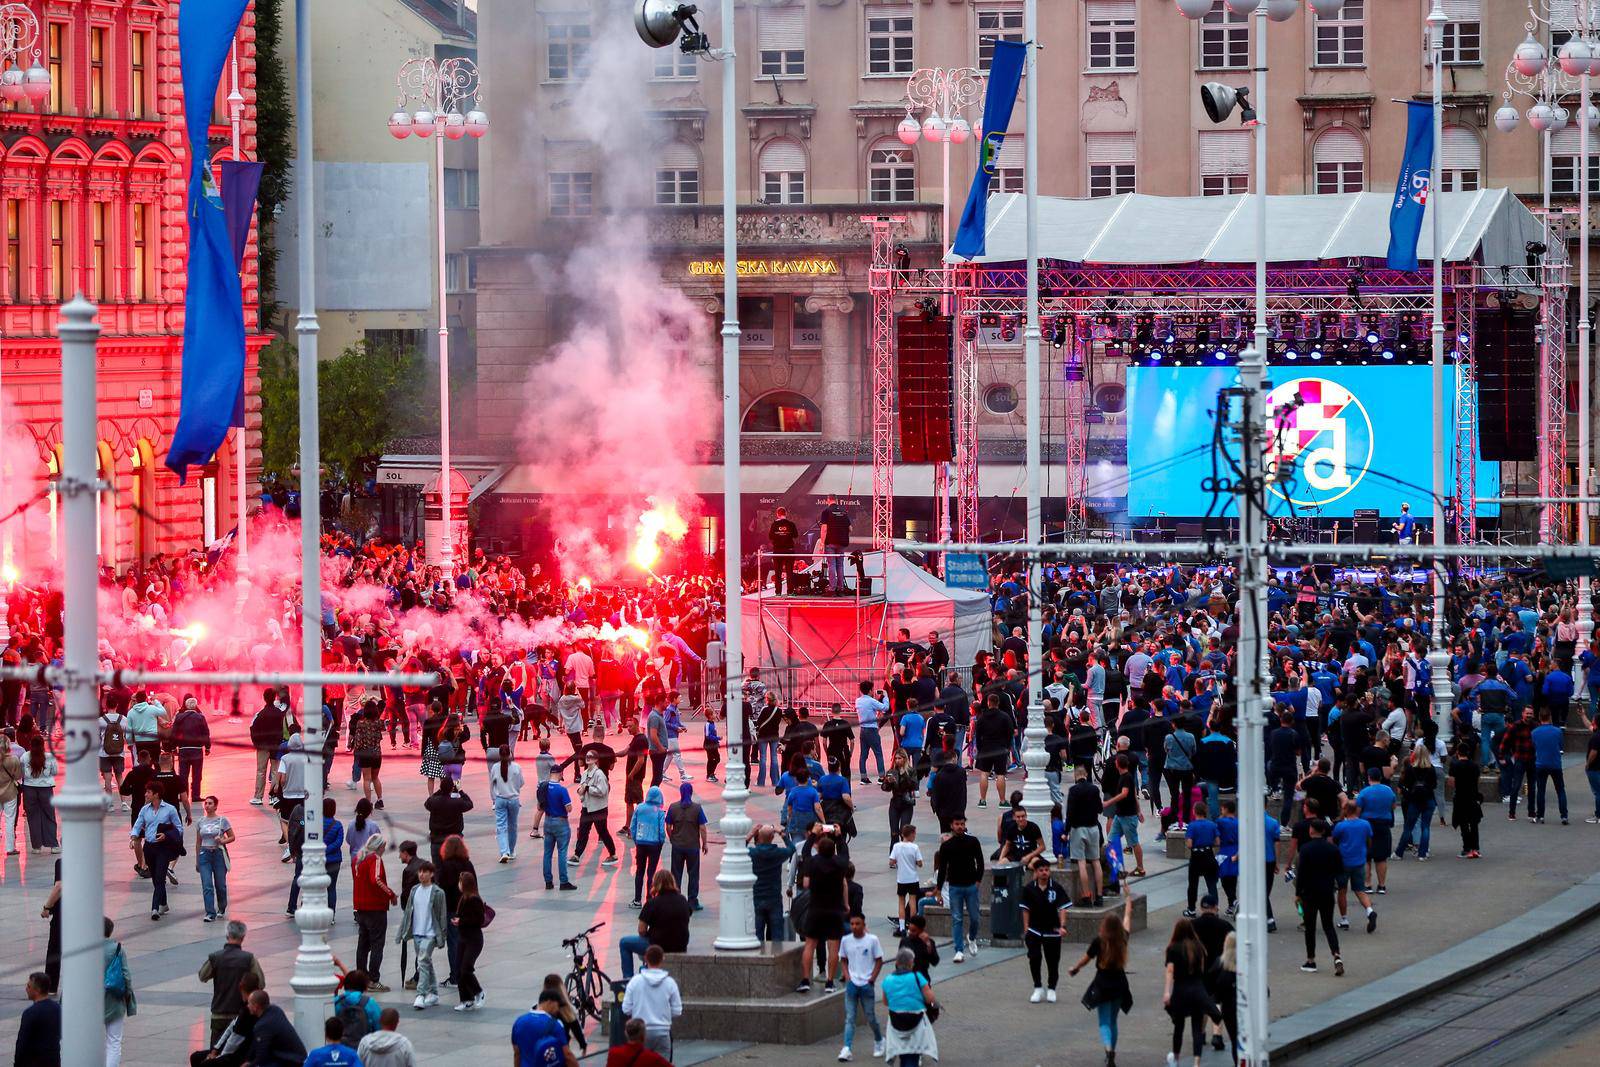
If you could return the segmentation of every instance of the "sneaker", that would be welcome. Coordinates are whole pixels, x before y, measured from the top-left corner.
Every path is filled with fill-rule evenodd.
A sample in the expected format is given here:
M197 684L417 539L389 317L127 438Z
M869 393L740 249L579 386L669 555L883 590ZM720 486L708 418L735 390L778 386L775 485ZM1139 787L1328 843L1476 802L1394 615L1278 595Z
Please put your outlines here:
M571 860L574 865L581 863L583 856L581 852L577 853L574 853Z
M475 1001L466 1001L458 1004L454 1006L453 1010L457 1012L467 1012L475 1010L476 1006Z
M809 980L803 979L796 987L795 992L801 994L809 994L811 991L811 984Z
M505 864L509 862L509 856L505 854L500 854L498 861L501 864Z
M707 783L718 783L719 779L714 775L708 775L706 779Z
M1041 987L1035 987L1030 995L1029 1002L1034 1004L1043 1002L1045 990Z
M121 805L121 810L124 812L128 812L131 810L129 802L123 801Z
M280 862L287 863L291 861L292 857L290 849L285 848L280 858Z
M1589 817L1585 819L1585 823L1590 824L1600 824L1600 817Z
M286 908L284 913L286 917L294 918L296 912L292 909Z
M1375 891L1377 895L1387 895L1387 890L1386 885L1378 885Z
M1169 1052L1166 1056L1166 1061L1167 1067L1176 1067L1177 1063L1177 1056L1173 1053Z
M263 802L261 798L257 797L253 797L249 802L252 806L262 806ZM128 810L126 804L123 810Z
M1334 972L1336 976L1343 976L1345 973L1344 963L1340 957L1336 956L1334 958Z
M642 903L636 899L629 902L629 907L633 909L638 909L642 908Z
M208 914L203 917L202 921L206 923L211 923L216 921L216 916L212 914Z
M346 783L347 790L353 791L358 787L358 783L354 781L350 781Z
M959 950L954 953L953 958L953 963L962 963L965 959L965 954Z
M455 988L457 985L456 979L448 977L440 983L441 988Z
M1227 906L1225 914L1230 917L1234 916L1237 911L1237 902L1230 902ZM1219 1036L1217 1040L1221 1040Z
M1565 826L1569 825L1569 821L1568 817L1564 816L1560 819L1561 825ZM52 852L59 852L59 849L52 849Z
M1186 908L1182 913L1185 918L1193 919L1197 917L1197 912L1192 908Z
M409 991L414 991L417 987L417 980L414 978L409 978L403 984L403 989Z
M384 810L384 802L382 798L375 800L374 807L375 810Z
M967 946L966 950L968 955L974 957L978 955L979 947L976 940L970 939L967 942Z
M603 866L616 866L619 862L618 858L615 855L602 859L601 864Z
M840 1062L847 1062L853 1060L853 1054L852 1049L848 1046L843 1046L838 1054L837 1059Z
M1366 929L1369 934L1374 933L1376 929L1378 921L1378 915L1375 909L1369 909L1367 913L1366 924Z
M1543 816L1539 816L1534 819L1534 823L1541 825L1545 823L1545 820Z
M152 921L159 921L161 917L161 912L158 910L152 909L150 916Z
M1416 858L1416 862L1427 862L1429 858L1427 855L1419 853Z
M472 1003L479 1008L483 1007L486 1002L486 994L480 990L480 993L476 995Z
M380 982L375 981L369 984L368 991L378 993L386 993L391 991L390 987Z
M579 888L575 884L568 882L562 882L558 888L562 891L575 891Z
M982 807L987 807L987 803L986 799L980 799L977 806L981 808Z
M1050 1003L1057 1003L1057 991L1054 989L1047 989L1046 994L1046 1001Z
M1275 919L1269 919L1267 922L1267 929L1269 933L1277 931L1277 923Z
M1307 960L1300 966L1300 970L1307 973L1315 973L1318 969L1315 961ZM1169 1055L1169 1063L1170 1061L1170 1053Z
M1211 1041L1212 1050L1221 1051L1225 1048L1222 1036L1219 1034L1213 1034Z
M875 1059L882 1059L884 1056L884 1042L881 1040L875 1040L873 1048L873 1054Z
M419 994L415 999L412 1006L417 1010L423 1010L426 1006L426 996Z
M833 994L836 990L835 982L832 980L827 980L824 985L824 989L823 990L824 994Z
M1347 916L1340 916L1336 924L1338 929L1346 930L1350 929L1350 924Z

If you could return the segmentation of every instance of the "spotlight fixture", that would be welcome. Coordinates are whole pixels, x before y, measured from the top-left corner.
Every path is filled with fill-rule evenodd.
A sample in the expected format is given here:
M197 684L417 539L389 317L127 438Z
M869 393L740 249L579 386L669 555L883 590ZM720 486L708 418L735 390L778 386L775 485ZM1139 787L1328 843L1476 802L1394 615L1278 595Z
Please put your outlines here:
M1239 336L1241 329L1241 319L1237 316L1226 316L1221 321L1221 336L1226 340L1236 340Z
M977 336L977 326L974 320L969 316L963 318L960 333L961 339L966 342L971 342L975 340Z
M1292 348L1290 348L1285 351L1285 358L1289 361L1296 361L1299 357L1298 351Z
M1228 352L1225 350L1219 349L1213 353L1213 358L1218 361L1225 361L1228 357Z
M1358 317L1353 315L1344 315L1341 320L1340 336L1347 340L1354 340L1360 335L1360 322Z
M1060 319L1052 320L1049 331L1049 339L1053 348L1060 349L1065 346L1067 335L1067 328L1065 322Z
M1241 124L1247 126L1255 125L1257 118L1256 111L1249 105L1249 87L1231 87L1220 83L1213 82L1202 85L1201 92L1202 102L1208 116L1214 124L1221 124L1231 115L1236 106L1241 109Z
M1017 334L1016 325L1013 319L1007 317L1002 322L1000 328L1000 337L1002 342L1009 343L1014 342Z
M1395 357L1395 352L1391 349L1384 349L1381 354L1383 359L1387 361L1392 361Z
M1323 357L1322 350L1314 348L1309 354L1312 360L1320 361Z
M1527 266L1534 267L1539 265L1539 261L1548 251L1547 245L1538 241L1528 241L1525 246L1526 260Z
M679 3L674 0L639 0L636 6L634 19L637 32L644 43L654 48L668 47L682 36L681 48L684 53L701 53L710 51L708 36L701 31L695 17L698 12L696 5Z

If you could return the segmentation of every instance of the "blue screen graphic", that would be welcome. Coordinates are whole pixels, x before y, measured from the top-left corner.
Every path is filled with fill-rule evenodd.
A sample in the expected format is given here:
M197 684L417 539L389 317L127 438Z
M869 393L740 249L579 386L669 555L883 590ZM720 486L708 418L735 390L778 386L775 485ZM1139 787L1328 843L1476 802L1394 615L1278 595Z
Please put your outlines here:
M1350 517L1356 509L1377 509L1381 516L1397 516L1402 502L1410 502L1412 513L1424 519L1432 512L1432 451L1429 366L1339 367L1307 364L1270 367L1269 415L1280 470L1288 475L1271 489L1272 514L1310 516ZM1128 512L1131 517L1235 514L1231 500L1217 506L1201 485L1212 473L1212 440L1218 390L1238 383L1235 366L1210 368L1130 367L1127 371L1128 407ZM1499 464L1477 462L1476 496L1491 497L1499 494ZM1452 483L1452 436L1446 435L1446 485ZM1454 397L1455 367L1445 371L1450 397ZM1479 505L1479 515L1498 514L1494 505ZM1232 475L1219 456L1219 474Z

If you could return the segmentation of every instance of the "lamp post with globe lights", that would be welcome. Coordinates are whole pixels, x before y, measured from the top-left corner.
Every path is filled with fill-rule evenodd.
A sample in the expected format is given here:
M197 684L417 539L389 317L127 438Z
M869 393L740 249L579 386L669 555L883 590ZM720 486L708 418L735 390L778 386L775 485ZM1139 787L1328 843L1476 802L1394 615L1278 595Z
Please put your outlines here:
M1254 197L1256 240L1254 333L1252 343L1240 353L1238 365L1243 408L1241 452L1246 485L1262 480L1267 414L1266 354L1268 349L1266 248L1267 244L1267 23L1287 21L1301 7L1299 0L1223 0L1231 13L1254 16L1254 85L1253 90L1213 83L1202 89L1202 98L1211 121L1221 123L1239 106L1243 123L1254 130ZM1239 820L1242 827L1259 828L1264 824L1265 773L1262 741L1266 714L1266 641L1258 620L1266 620L1265 516L1249 504L1249 492L1238 503L1240 550L1239 612L1240 630L1237 663L1237 712L1239 759ZM1258 830L1240 834L1240 888L1237 918L1239 974L1238 988L1239 1062L1259 1067L1268 1061L1267 945L1265 840ZM1212 11L1212 0L1174 0L1182 15L1194 21L1203 18ZM1333 16L1343 7L1343 0L1309 0L1309 6L1318 16Z
M906 90L907 114L896 129L899 140L909 147L924 139L941 144L942 166L941 232L946 257L951 248L951 146L964 144L972 137L981 138L981 125L969 124L964 113L981 99L984 84L981 72L972 67L950 68L921 68L908 77ZM939 541L949 543L951 536L950 499L950 464L941 462L935 464L936 527ZM944 263L945 279L942 312L948 315L954 312L952 287L949 283L950 264ZM926 110L927 116L919 122L915 113ZM939 565L942 573L944 559L941 555Z
M454 572L456 507L451 462L449 360L449 333L447 309L444 142L483 137L489 129L489 119L482 107L482 90L477 66L468 58L460 57L437 61L431 58L412 58L402 65L396 79L398 94L397 108L387 124L395 139L435 137L435 215L437 238L438 331L441 456L439 486L441 513L440 564L447 576Z
M27 5L19 3L0 3L0 99L15 106L26 101L41 112L52 88L49 72L42 64L40 51L41 29L38 19ZM0 482L8 481L10 450L4 446L6 428L3 383L3 358L0 358L0 449L5 467L0 469ZM8 527L0 536L0 574L7 576L0 580L9 583L14 567L11 533Z
M1542 177L1546 248L1550 247L1553 138L1572 118L1558 101L1576 88L1578 95L1579 166L1575 178L1577 183L1579 239L1577 330L1578 408L1577 511L1580 544L1590 543L1590 485L1592 478L1592 438L1589 407L1592 329L1589 305L1589 211L1593 162L1590 156L1591 137L1600 125L1600 112L1591 101L1591 75L1600 72L1600 41L1596 41L1596 13L1590 0L1562 6L1574 15L1573 35L1553 55L1537 37L1543 32L1564 28L1554 25L1558 12L1549 0L1528 3L1527 37L1515 50L1506 70L1503 104L1493 119L1501 132L1513 132L1520 123L1513 97L1533 100L1526 112L1528 123L1542 138ZM1588 648L1594 628L1590 578L1580 577L1578 595L1578 648ZM1541 496L1563 496L1567 487L1541 484ZM1547 510L1542 532L1549 539L1551 522ZM1561 338L1544 337L1544 344L1561 344ZM1549 465L1541 463L1542 476Z

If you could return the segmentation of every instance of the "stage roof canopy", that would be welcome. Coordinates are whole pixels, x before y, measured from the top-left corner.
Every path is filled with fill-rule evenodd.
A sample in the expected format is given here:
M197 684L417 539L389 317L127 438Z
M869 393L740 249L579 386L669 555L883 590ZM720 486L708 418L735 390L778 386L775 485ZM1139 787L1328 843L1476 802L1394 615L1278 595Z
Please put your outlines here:
M1039 254L1042 260L1095 264L1252 264L1256 258L1254 196L1171 197L1124 194L1090 199L1039 197ZM1368 192L1318 195L1275 195L1267 197L1268 262L1303 263L1352 258L1383 259L1387 255L1392 194ZM1527 242L1543 240L1543 223L1506 189L1436 193L1428 208L1441 207L1446 262L1470 261L1493 267L1527 264ZM1026 258L1026 206L1023 194L991 195L988 206L987 252L977 263L1018 263ZM1432 258L1431 216L1424 220L1417 254L1424 265ZM949 262L966 262L952 255Z

